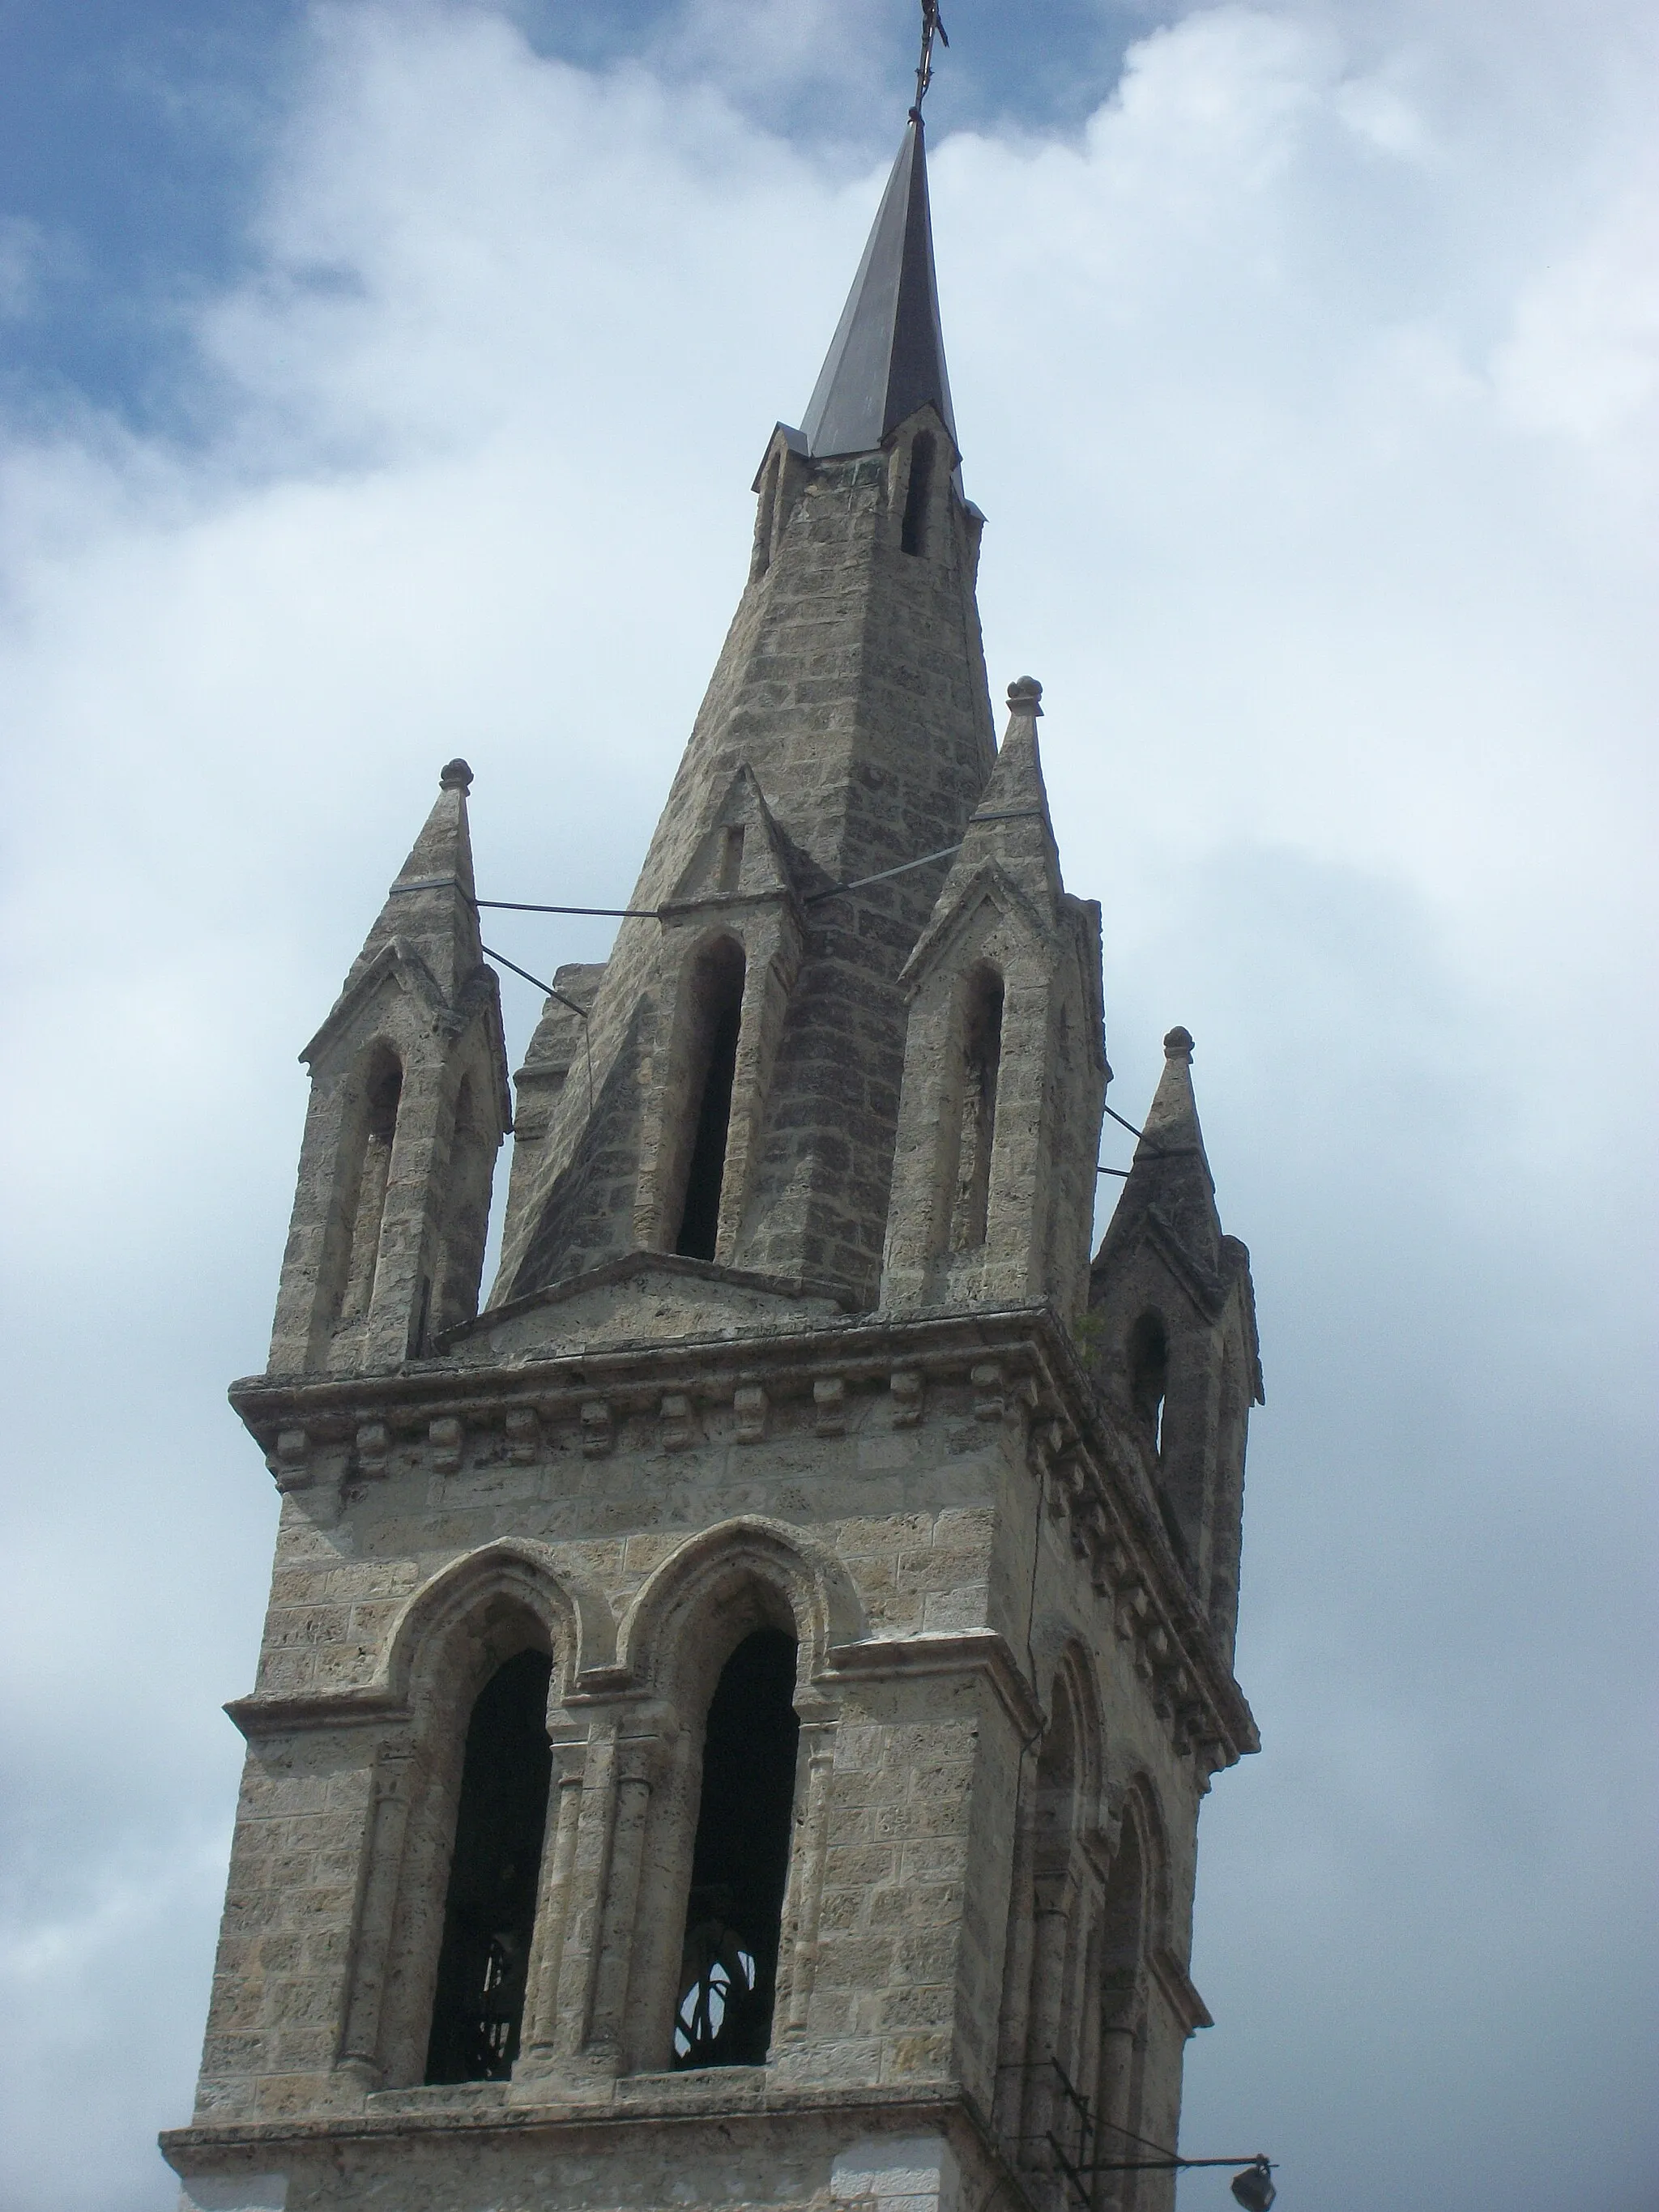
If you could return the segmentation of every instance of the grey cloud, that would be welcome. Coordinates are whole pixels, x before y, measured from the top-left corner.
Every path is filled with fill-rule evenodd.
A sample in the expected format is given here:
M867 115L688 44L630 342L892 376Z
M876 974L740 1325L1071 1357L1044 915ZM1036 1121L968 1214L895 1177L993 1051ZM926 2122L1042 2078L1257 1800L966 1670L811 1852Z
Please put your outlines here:
M1492 19L1470 7L1388 16L1200 10L1139 51L1124 100L1072 140L943 138L934 174L947 328L973 490L989 510L983 597L994 673L1036 668L1068 881L1106 901L1115 1104L1145 1106L1164 1027L1187 1022L1225 1218L1254 1249L1270 1393L1253 1438L1242 1668L1267 1746L1206 1808L1196 1975L1222 2024L1193 2047L1188 2142L1281 2157L1285 2203L1459 2211L1538 2194L1625 2212L1642 2140L1638 1710L1650 1413L1633 1381L1651 1336L1643 830L1650 705L1653 434L1636 326L1601 314L1634 259L1627 87L1588 147L1559 124L1629 52L1633 14L1589 14L1564 92L1546 10L1459 83ZM258 279L207 304L197 327L222 398L206 445L187 453L77 420L6 441L4 684L16 744L7 838L9 1222L4 1890L0 1892L1 2194L21 2212L113 2212L171 2201L149 2136L186 2109L237 1759L217 1702L248 1686L273 1498L221 1392L262 1357L304 1097L293 1054L329 1002L451 752L473 760L479 866L505 896L604 902L627 888L742 579L750 472L767 428L808 392L875 189L635 69L587 78L472 12L333 15L268 187ZM520 923L498 942L536 972L603 951L598 927ZM1427 154L1380 147L1343 108L1374 81L1421 121Z

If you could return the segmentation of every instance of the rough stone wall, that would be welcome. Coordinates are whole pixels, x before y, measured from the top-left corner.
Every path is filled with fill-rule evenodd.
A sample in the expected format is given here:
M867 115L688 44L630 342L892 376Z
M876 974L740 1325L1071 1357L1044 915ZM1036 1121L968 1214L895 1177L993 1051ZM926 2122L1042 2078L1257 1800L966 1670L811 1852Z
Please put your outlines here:
M1182 2039L1201 2012L1184 1980L1194 1814L1211 1766L1249 1746L1249 1717L1212 1663L1158 1536L1146 1467L1085 1430L1062 1338L1043 1316L782 1328L793 1301L779 1300L775 1335L670 1343L562 1360L556 1376L492 1350L489 1316L471 1332L477 1356L379 1382L250 1385L245 1406L287 1493L256 1694L232 1709L251 1739L194 2132L173 2140L178 2157L214 2173L265 2145L306 2205L362 2201L332 2192L395 2171L411 2203L469 2204L477 2123L492 2112L564 2128L655 2096L742 2109L757 2096L802 2111L877 2094L961 2104L999 2158L1018 2166L1018 2125L995 2120L1035 1757L1059 1707L1058 1668L1093 1717L1095 1795L1077 1814L1076 1863L1097 1889L1125 1805L1155 1806L1160 1900L1136 1997L1144 2112L1176 2109ZM665 2074L703 1712L723 1656L749 1627L770 1620L798 1633L802 1749L772 2051L765 2068ZM552 1654L555 1771L523 2051L510 2084L420 2086L466 1712L493 1667L529 1642ZM852 2203L851 2125L793 2203ZM612 2137L582 2184L617 2206L635 2201L622 2139ZM686 2202L729 2202L730 2169L685 2176ZM307 2130L342 2145L371 2122L378 2146L307 2160ZM1120 1528L1121 1559L1102 1549L1107 1522ZM617 1308L641 1310L640 1290L622 1284Z
M605 2126L503 2130L483 2114L446 2129L367 2130L349 2139L285 2145L283 2169L261 2171L255 2154L192 2171L192 2145L175 2153L186 2172L180 2212L354 2212L364 2204L394 2205L402 2212L658 2212L667 2203L689 2212L979 2212L1009 2186L1006 2168L960 2112L946 2107L826 2112L728 2110L716 2118L687 2098L667 2109Z
M653 910L673 896L737 772L746 763L771 809L800 898L937 850L957 839L991 771L994 745L974 592L978 523L942 474L927 556L906 555L897 542L908 442L929 410L873 455L799 465L801 483L786 520L771 525L775 550L745 590L629 905ZM943 863L848 897L805 906L805 951L782 1027L738 1262L778 1275L833 1279L873 1303L884 1222L904 1032L896 980L943 881ZM498 1299L570 1276L626 1247L653 1054L663 1048L660 925L624 921L592 1013L598 1111L574 1085L565 1085L534 1186L503 1253Z
M345 1476L352 1495L331 1528L289 1499L283 1517L255 1697L297 1701L373 1689L405 1600L444 1570L503 1537L553 1547L553 1567L593 1586L614 1617L623 1618L653 1572L707 1527L751 1514L783 1515L833 1548L851 1578L869 1636L901 1637L981 1628L1000 1435L969 1419L936 1459L939 1436L890 1428L884 1392L801 1407L799 1427L777 1425L761 1454L735 1443L736 1416L682 1445L656 1414L623 1421L610 1449L590 1457L574 1433L517 1465L497 1443L457 1447L464 1464L438 1473L444 1448L389 1446L380 1468ZM823 2070L874 2079L948 2072L954 1914L978 1713L972 1677L963 1686L855 1685L841 1698L810 2031ZM331 2106L353 2092L330 2076L349 2001L345 1973L375 1759L387 1735L373 1725L263 1737L251 1748L231 1875L227 1937L204 2065L203 2110L252 2116ZM428 1717L453 1741L464 1721L452 1696ZM657 2012L631 2032L665 2034L672 1991L657 1991ZM409 1926L407 1911L398 1947L405 1954L434 1934ZM663 1732L678 1740L697 1714L668 1717ZM659 1897L647 1917L672 1918L677 1901ZM430 1743L415 1743L416 1765L431 1759Z
M591 1006L605 972L605 963L566 963L555 971L554 984L565 1000L548 999L521 1067L514 1078L515 1104L509 1185L503 1234L515 1236L537 1177L557 1099L574 1068L578 1084L586 1091L586 1070L583 1014Z

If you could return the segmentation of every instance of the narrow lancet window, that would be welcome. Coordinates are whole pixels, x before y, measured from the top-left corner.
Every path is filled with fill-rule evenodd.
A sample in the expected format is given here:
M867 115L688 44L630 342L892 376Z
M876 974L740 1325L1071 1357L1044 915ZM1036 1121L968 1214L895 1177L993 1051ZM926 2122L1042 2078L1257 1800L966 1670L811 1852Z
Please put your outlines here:
M1158 1314L1148 1310L1139 1316L1131 1331L1127 1346L1131 1401L1148 1431L1155 1450L1161 1450L1163 1419L1168 1376L1168 1352L1167 1336L1164 1322Z
M694 1029L690 1100L693 1120L684 1194L674 1249L681 1255L712 1261L716 1255L727 1142L740 1025L745 962L740 947L725 939L706 956L694 984Z
M354 1189L349 1202L351 1231L337 1317L343 1323L360 1320L368 1313L373 1298L403 1079L401 1066L389 1048L378 1048L366 1076L363 1133Z
M544 1653L526 1650L501 1666L474 1704L467 1735L425 2080L433 2084L507 2079L519 2051L551 1766L545 1717L551 1662Z
M793 1705L797 1654L796 1640L778 1630L760 1629L744 1639L726 1664L709 1708L679 1986L673 2030L673 2065L678 2069L764 2063L770 2040L783 1901L788 1868L799 1724Z
M903 553L923 557L927 550L928 520L936 441L926 431L919 433L912 443L906 497L901 528L901 546Z
M755 538L751 565L751 577L758 578L769 568L775 526L781 460L775 454L763 477L757 510Z
M481 1110L471 1073L463 1078L457 1094L447 1174L447 1194L442 1221L438 1280L430 1316L434 1328L442 1330L473 1318L477 1310L479 1280L488 1232L495 1144ZM411 1349L421 1348L418 1337Z
M957 1169L949 1243L952 1252L967 1252L985 1243L1000 1056L1004 993L1001 978L988 968L980 968L970 979L964 1009L963 1038L963 1061L959 1132L956 1151Z

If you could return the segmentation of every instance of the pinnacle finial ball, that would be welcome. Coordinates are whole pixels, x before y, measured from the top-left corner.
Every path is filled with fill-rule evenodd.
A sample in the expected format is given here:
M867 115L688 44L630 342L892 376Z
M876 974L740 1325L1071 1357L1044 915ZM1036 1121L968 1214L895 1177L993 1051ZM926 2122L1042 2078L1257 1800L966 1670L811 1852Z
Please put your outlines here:
M1191 1035L1184 1027L1176 1026L1164 1036L1164 1042L1166 1056L1171 1058L1180 1057L1190 1061L1193 1054L1194 1042Z
M441 790L459 790L465 795L470 789L473 778L472 772L464 758L456 757L447 763L441 770L440 785Z
M1008 685L1007 698L1010 709L1012 713L1038 715L1043 712L1041 704L1042 687L1038 680L1030 676L1023 676L1016 679Z

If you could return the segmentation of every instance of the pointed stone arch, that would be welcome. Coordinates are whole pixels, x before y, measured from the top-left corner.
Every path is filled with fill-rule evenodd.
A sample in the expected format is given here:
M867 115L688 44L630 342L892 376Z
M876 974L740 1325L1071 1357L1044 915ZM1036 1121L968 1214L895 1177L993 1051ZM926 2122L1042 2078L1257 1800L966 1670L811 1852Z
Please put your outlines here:
M692 1931L688 1920L704 1775L704 1739L713 1698L729 1660L757 1632L781 1632L796 1645L793 1707L799 1727L782 1902L772 1929L777 1960L773 2021L777 2033L790 2018L803 1961L812 1954L825 1840L826 1789L838 1698L817 1686L834 1648L860 1638L865 1618L850 1574L830 1548L788 1524L762 1516L734 1516L688 1539L655 1570L638 1593L621 1626L617 1679L640 1698L635 1789L630 1870L605 1904L606 1944L629 1962L614 2001L595 2004L595 2018L608 2021L623 2070L669 2066Z
M1114 2148L1146 2132L1150 2051L1158 2025L1152 2019L1152 1992L1164 1969L1170 1918L1170 1858L1167 1828L1158 1792L1144 1769L1133 1775L1122 1798L1102 1900L1095 2003L1099 2048L1093 2071L1093 2102L1105 2158L1127 2154ZM1103 2176L1103 2205L1121 2212L1156 2201L1143 2177L1132 2172Z
M1046 1276L1045 1237L1053 1115L1048 1108L1051 1036L1058 1006L1057 945L1030 899L995 860L988 860L951 890L900 978L910 997L883 1286L884 1304L972 1304L986 1295L1030 1296ZM994 1044L988 1050L981 1033L994 1029ZM994 1086L994 1112L986 1109L988 1086Z
M614 1653L614 1628L601 1592L558 1562L551 1548L524 1539L504 1539L462 1555L429 1579L406 1603L390 1630L380 1683L390 1706L407 1717L383 1745L376 1767L374 1813L368 1829L350 1969L351 1991L342 2057L368 2086L415 2083L425 2071L470 1722L479 1694L505 1665L527 1652L543 1652L551 1666L546 1706L550 1718L587 1674L609 1663Z
M1060 2091L1059 2069L1069 2083L1087 2083L1096 2069L1097 2045L1087 1999L1098 1954L1102 1860L1099 1830L1105 1754L1103 1726L1093 1662L1079 1639L1066 1640L1050 1672L1046 1721L1021 1796L1015 1844L1004 1974L996 2119L1015 2163L1028 2170L1046 2171L1048 2140L1067 2125L1071 2108Z
M655 1570L636 1596L622 1626L617 1662L638 1681L676 1699L688 1685L684 1644L689 1630L714 1616L723 1615L733 1644L744 1621L788 1627L800 1645L802 1686L826 1670L833 1647L858 1641L864 1632L863 1610L851 1575L834 1551L801 1530L765 1516L740 1516L724 1521L689 1539ZM712 1653L726 1638L716 1633L709 1647ZM704 1673L711 1662L704 1657L696 1671Z
M635 1243L643 1249L676 1249L681 1243L686 1195L699 1138L698 1116L714 1043L709 1020L708 991L721 964L737 997L723 1012L735 1018L735 1033L729 1036L730 1079L709 1231L693 1255L735 1265L751 1189L773 1067L786 1007L799 963L802 935L793 890L775 881L781 852L752 778L743 773L732 788L754 802L728 823L722 816L702 842L717 872L721 861L716 837L748 823L767 832L760 850L750 837L737 861L738 895L719 895L663 912L659 1046L653 1056L641 1121L633 1228Z
M443 1569L411 1597L394 1623L388 1643L385 1679L390 1692L416 1714L417 1724L463 1662L457 1646L464 1639L490 1640L479 1626L492 1607L514 1608L540 1627L555 1664L555 1690L559 1700L573 1694L582 1677L611 1664L617 1653L614 1618L600 1589L562 1565L551 1547L526 1539L508 1538L468 1553Z

